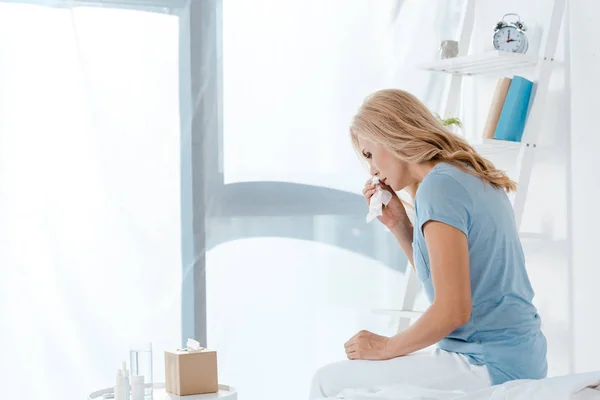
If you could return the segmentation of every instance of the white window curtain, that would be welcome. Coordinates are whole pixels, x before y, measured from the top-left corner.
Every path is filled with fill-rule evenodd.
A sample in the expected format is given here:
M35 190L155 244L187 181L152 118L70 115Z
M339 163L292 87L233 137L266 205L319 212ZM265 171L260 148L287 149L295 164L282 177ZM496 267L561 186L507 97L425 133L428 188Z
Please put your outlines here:
M343 341L362 328L390 334L386 319L372 314L370 308L393 307L399 300L406 259L391 237L377 224L365 224L365 204L359 193L367 173L350 146L347 127L363 96L379 88L398 87L412 91L434 109L441 108L447 80L415 69L415 64L435 58L440 40L455 38L463 0L351 0L276 0L216 1L218 14L185 13L201 2L167 2L168 7L148 1L32 1L0 3L0 318L1 384L6 398L82 398L96 388L112 385L117 366L127 357L129 341L150 340L154 345L155 382L164 380L162 350L180 345L188 330L187 285L193 286L192 332L208 338L208 346L218 351L220 381L238 387L241 397L248 399L306 399L311 374L322 364L343 358ZM181 170L188 157L197 157L196 179L202 178L202 195L196 197L180 184L189 178ZM201 241L187 266L185 227L192 217ZM204 42L188 33L212 17L218 40ZM182 140L197 123L204 125L188 144ZM186 90L195 96L189 105L180 103ZM191 65L189 88L180 73ZM198 214L186 215L190 203Z
M151 341L155 349L156 376L162 376L162 349L179 345L181 333L180 154L178 20L174 15L139 10L77 6L71 8L54 1L53 7L28 4L0 2L0 389L5 399L83 399L93 390L113 384L120 362L128 359L129 341Z

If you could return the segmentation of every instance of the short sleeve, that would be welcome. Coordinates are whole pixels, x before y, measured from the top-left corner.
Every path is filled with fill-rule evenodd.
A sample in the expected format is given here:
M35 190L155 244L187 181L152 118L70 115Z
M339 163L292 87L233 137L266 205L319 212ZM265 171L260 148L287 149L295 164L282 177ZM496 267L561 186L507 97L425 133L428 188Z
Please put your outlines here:
M447 224L456 228L463 232L467 237L471 225L473 205L472 199L463 185L452 176L438 173L427 175L419 187L416 195L415 204L416 219L420 233L423 233L422 229L424 224L429 221L438 221Z

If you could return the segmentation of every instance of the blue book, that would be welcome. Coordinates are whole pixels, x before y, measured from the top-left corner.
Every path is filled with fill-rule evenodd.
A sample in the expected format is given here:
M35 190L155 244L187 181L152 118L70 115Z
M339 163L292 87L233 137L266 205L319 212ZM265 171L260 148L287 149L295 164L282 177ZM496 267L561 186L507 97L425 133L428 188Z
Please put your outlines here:
M506 97L496 128L494 135L494 139L499 140L503 140L517 142L521 141L525 125L529 104L529 102L533 86L533 82L519 76L514 76L509 87Z

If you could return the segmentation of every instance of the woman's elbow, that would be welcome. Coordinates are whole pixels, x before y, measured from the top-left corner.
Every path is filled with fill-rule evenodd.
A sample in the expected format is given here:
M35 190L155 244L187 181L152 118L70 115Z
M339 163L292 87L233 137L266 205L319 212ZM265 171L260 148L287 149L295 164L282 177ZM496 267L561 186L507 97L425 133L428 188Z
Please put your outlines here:
M466 324L470 321L471 317L471 309L470 307L468 308L463 309L465 310L460 310L456 311L453 320L455 325L454 328L455 329Z
M453 306L449 306L449 304L440 304L441 312L445 318L443 318L446 322L446 330L452 331L466 324L470 321L472 309L471 304L457 305Z

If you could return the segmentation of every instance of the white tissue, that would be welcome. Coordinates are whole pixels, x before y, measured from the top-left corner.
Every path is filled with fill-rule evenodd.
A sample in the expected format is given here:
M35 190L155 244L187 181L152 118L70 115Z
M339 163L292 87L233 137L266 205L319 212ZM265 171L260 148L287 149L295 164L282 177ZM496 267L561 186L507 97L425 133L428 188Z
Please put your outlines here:
M189 338L188 339L186 345L186 350L190 350L194 351L197 350L201 350L202 348L199 342L193 339Z
M373 195L370 200L369 207L369 211L366 217L367 224L375 218L382 215L383 206L388 204L392 198L392 194L388 191L381 188L379 184L379 178L375 176L372 181L376 186L376 191Z

